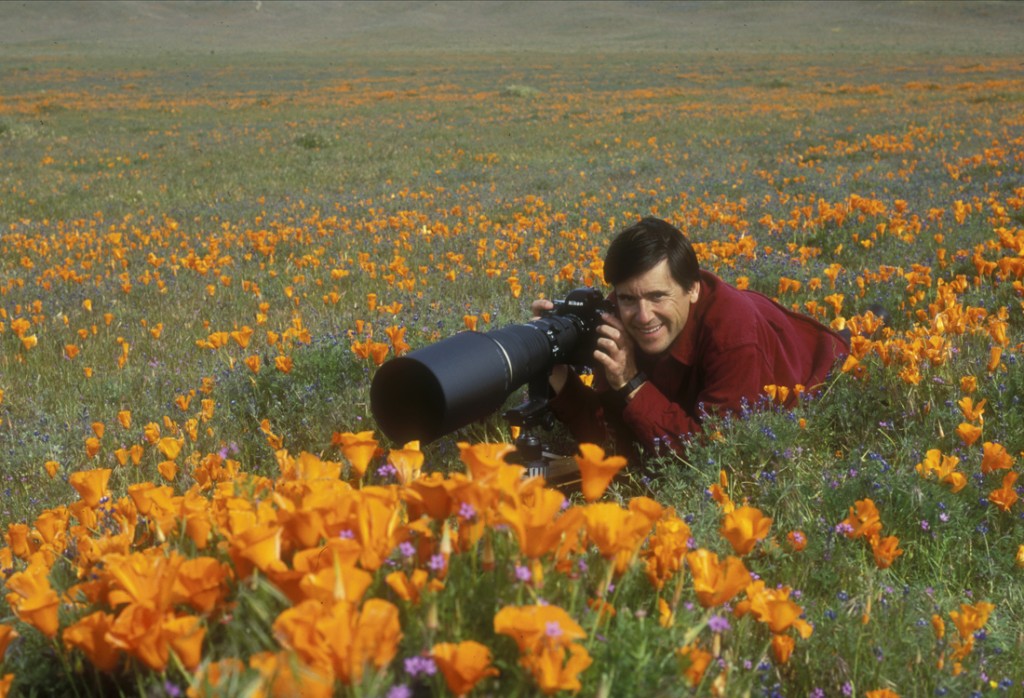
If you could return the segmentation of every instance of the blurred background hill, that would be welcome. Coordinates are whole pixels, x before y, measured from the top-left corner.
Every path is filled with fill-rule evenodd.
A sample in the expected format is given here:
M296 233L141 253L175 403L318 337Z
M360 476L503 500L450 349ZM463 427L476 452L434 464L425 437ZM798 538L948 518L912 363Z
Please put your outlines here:
M633 51L795 53L913 53L995 55L1024 54L1024 2L974 0L970 2L813 2L743 2L583 1L568 2L456 1L290 2L270 0L169 1L157 0L95 1L7 0L0 2L0 55L43 55L93 53L144 54L189 52L402 53L429 51L579 52L593 50L601 53Z

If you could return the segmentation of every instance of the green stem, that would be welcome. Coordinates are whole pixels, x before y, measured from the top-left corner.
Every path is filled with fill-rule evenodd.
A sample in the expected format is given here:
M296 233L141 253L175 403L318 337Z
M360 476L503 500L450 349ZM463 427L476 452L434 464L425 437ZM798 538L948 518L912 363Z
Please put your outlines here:
M76 697L80 695L78 690L78 686L74 676L67 656L60 645L56 637L51 640L54 651L60 663L62 669Z

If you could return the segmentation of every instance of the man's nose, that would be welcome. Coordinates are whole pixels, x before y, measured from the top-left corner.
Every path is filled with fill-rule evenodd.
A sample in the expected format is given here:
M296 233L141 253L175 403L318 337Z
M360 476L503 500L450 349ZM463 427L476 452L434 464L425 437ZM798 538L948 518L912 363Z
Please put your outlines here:
M652 317L650 304L644 300L640 300L637 305L637 320L642 324L646 324Z

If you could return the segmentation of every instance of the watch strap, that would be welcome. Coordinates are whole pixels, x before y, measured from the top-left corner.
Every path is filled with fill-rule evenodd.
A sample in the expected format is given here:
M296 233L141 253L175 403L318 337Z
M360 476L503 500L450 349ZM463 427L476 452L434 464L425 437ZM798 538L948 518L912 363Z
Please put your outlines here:
M648 380L647 376L640 370L636 375L621 388L616 391L617 395L624 400L639 387Z

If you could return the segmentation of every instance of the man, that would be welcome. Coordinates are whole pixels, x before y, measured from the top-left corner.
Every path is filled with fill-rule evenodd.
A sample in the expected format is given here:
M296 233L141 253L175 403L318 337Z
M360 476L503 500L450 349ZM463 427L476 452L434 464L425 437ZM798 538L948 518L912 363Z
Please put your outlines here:
M849 352L846 339L809 317L790 311L757 292L739 290L699 267L694 250L682 232L663 220L646 218L618 233L607 251L604 267L605 281L615 289L610 298L617 307L617 315L606 314L598 332L593 389L588 387L565 365L557 365L551 375L551 409L579 441L605 443L609 437L626 438L655 453L661 445L681 450L689 436L700 431L703 415L738 412L762 398L766 384L790 387L789 406L796 402L795 386L811 389L823 383L834 364ZM539 300L532 305L536 314L552 308L551 301Z

